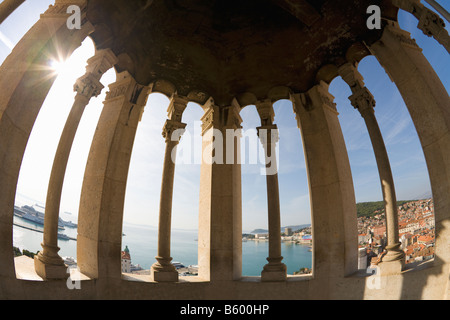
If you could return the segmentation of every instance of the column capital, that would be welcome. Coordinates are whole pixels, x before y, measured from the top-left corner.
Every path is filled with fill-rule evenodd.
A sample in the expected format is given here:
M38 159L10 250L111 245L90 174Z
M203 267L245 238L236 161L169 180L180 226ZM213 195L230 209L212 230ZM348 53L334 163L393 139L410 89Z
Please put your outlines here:
M186 124L179 121L168 119L165 123L163 129L162 135L165 139L166 143L170 142L171 141L175 141L178 143L181 138L181 137L185 130ZM174 137L173 133L178 130L178 135Z
M447 51L450 51L450 37L448 32L445 28L445 24L443 19L437 14L433 11L424 6L419 0L392 0L392 3L399 8L408 12L415 16L419 20L417 27L419 29L426 35L430 37L434 37L437 41L445 47Z
M105 101L111 100L116 98L123 97L131 103L135 105L143 106L146 104L150 88L146 86L140 84L136 82L134 78L130 75L128 71L123 72L118 74L115 82L109 85L109 91L106 96Z
M219 108L216 104L215 106L213 99L209 99L203 106L204 114L201 118L202 124L202 136L210 129L217 126L218 125L219 113Z
M228 128L235 129L241 129L242 127L241 125L243 120L242 119L240 115L240 112L241 108L239 104L236 99L233 99L233 100L230 106L224 108L224 113L227 113L224 117L224 121L223 125L228 129Z
M116 55L112 51L111 49L101 49L96 52L96 54L87 60L86 73L90 73L99 79L103 76L102 75L115 65L118 63L118 59Z
M100 82L98 78L96 77L91 73L87 73L81 77L77 79L74 85L74 91L78 93L76 94L86 97L88 100L92 97L97 97L101 92L104 87Z
M95 97L100 94L104 87L101 83L100 80L103 74L117 63L118 61L117 57L113 54L111 50L107 49L99 50L96 54L87 61L86 72L84 75L77 79L74 85L74 91L78 94L85 97L89 100L91 97Z
M422 11L419 18L418 27L424 34L430 37L435 37L439 42L439 39L441 32L444 34L446 33L448 38L448 34L445 28L445 24L443 20L435 13L426 7L422 6Z
M266 100L259 101L255 103L255 105L261 120L261 124L264 126L265 125L270 125L273 123L275 114L274 111L273 107L273 103L270 99L266 99Z
M318 107L323 107L337 115L339 114L336 107L336 103L334 101L334 96L328 92L329 85L322 80L320 83L312 87L311 89L304 93L295 93L290 95L290 100L292 101L294 113L295 113L299 128L300 128L300 115L305 112L311 112Z
M374 98L370 91L365 87L359 87L353 91L353 93L349 98L353 107L359 111L363 117L365 116L367 111L373 113L376 103Z
M174 94L171 99L170 103L167 110L169 119L177 121L181 121L183 112L186 108L189 101L188 97L181 96Z
M366 116L366 111L371 111L372 113L375 106L375 100L373 96L369 90L365 87L362 76L354 65L350 63L347 63L338 68L339 74L343 79L349 86L353 94L349 98L351 103L354 108L358 109L362 116Z
M219 107L214 103L213 99L209 99L202 107L204 111L204 114L201 119L202 123L202 135L204 135L209 129L213 128L221 130L226 129L240 129L241 127L242 119L240 115L240 106L235 98L229 106L223 107Z

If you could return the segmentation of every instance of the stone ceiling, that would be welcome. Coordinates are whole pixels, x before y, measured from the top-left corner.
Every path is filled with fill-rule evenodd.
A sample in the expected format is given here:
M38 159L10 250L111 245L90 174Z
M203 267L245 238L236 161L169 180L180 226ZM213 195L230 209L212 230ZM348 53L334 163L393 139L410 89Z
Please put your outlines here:
M111 48L119 58L118 71L128 70L139 83L146 85L157 82L156 91L168 93L175 88L179 94L197 97L198 102L211 95L218 105L228 105L234 97L247 97L245 103L251 103L251 99L283 98L287 90L276 90L280 86L296 92L305 92L317 82L318 71L322 70L324 80L332 74L322 67L330 64L339 65L344 61L349 48L356 43L371 42L380 37L380 30L367 30L366 23L368 16L366 10L369 5L375 4L380 6L383 17L396 20L397 11L384 0L171 0L88 0L87 18L96 26L96 30L91 36L97 48ZM356 46L360 58L369 53ZM202 91L205 95L191 94Z

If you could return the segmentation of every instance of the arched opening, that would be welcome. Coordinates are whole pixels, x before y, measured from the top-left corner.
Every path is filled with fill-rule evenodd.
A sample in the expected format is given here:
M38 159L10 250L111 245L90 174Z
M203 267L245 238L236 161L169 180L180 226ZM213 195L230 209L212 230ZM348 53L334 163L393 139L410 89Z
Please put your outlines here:
M167 111L170 101L168 97L159 93L151 93L149 97L137 131L131 159L126 193L123 225L122 250L122 272L127 274L148 275L157 255L158 245L158 230L162 176L166 143L161 134L165 122L167 118ZM171 228L171 242L170 246L172 262L181 276L189 276L197 274L198 255L197 250L199 182L201 151L201 121L202 109L193 103L189 103L183 114L183 122L187 124L186 129L177 147L173 193Z
M376 102L375 115L388 155L393 178L397 203L398 227L401 249L406 253L405 264L433 258L434 254L433 244L434 232L434 222L431 217L432 199L429 177L422 149L413 123L403 100L394 84L373 56L368 56L358 63L358 70L364 78L365 85L373 95ZM372 144L365 122L360 113L351 104L348 98L352 93L347 84L339 76L330 83L330 91L335 97L339 113L339 117L345 139L353 176L357 206L358 246L358 269L376 268L387 245L387 232L385 206L380 185L380 178Z
M242 228L243 232L242 255L242 276L260 276L262 268L266 262L268 251L267 234L268 236L267 201L266 180L264 174L264 152L261 147L256 128L260 125L260 119L257 111L255 105L248 105L241 110L240 115L242 119L241 157L242 193Z
M161 134L164 123L167 117L167 108L170 100L164 95L159 93L151 93L149 97L137 129L130 162L125 198L123 222L122 251L127 247L130 252L131 264L129 269L121 269L125 274L134 271L149 275L149 270L155 259L157 252L159 209L159 202L165 143Z
M279 184L281 229L281 251L288 275L310 273L312 268L312 249L311 216L308 183L307 179L305 161L301 138L295 119L292 115L292 103L287 100L280 100L274 103L275 121L278 127L280 137L277 147L277 171ZM266 261L268 250L267 189L264 167L264 151L258 138L256 129L260 124L259 116L255 107L251 105L246 107L241 111L243 131L241 143L243 158L242 164L243 252L243 276L259 276Z
M13 237L13 244L17 253L25 253L31 257L42 249L42 240L44 223L45 203L49 185L49 179L56 151L66 120L74 102L75 95L73 87L77 79L85 74L86 61L95 54L94 44L88 37L76 51L65 61L60 61L55 57L52 66L57 74L57 78L41 108L29 138L20 171L16 192ZM103 105L102 104L106 94L106 89L100 95L91 99L79 123L72 146L64 177L64 183L61 196L59 218L58 245L60 249L59 254L68 266L76 267L76 250L77 226L79 203L83 176L90 146ZM100 80L105 87L115 79L115 72L111 68Z
M287 269L288 275L299 275L312 273L312 259L313 243L312 239L313 233L311 222L311 216L310 199L305 159L301 135L292 111L293 107L291 101L282 99L277 101L274 105L275 115L280 134L279 149L279 168L278 173L280 192L280 200L282 235L282 253Z
M178 271L181 276L194 276L198 274L198 239L199 213L200 170L202 151L201 121L200 120L204 113L200 105L193 102L189 102L183 114L182 122L186 124L186 130L183 134L177 148L175 176L173 199L172 226L172 255Z

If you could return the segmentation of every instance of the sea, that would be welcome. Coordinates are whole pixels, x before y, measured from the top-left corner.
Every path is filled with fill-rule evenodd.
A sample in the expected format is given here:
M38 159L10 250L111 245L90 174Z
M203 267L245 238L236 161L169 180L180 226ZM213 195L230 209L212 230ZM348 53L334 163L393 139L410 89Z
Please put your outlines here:
M149 269L154 262L157 251L157 227L123 223L122 250L127 246L130 252L132 264L139 265L144 269ZM187 230L173 229L171 236L171 254L173 261L179 262L186 266L198 264L198 232L194 230ZM41 245L43 238L43 226L18 217L14 215L13 238L13 245L22 251L25 249L34 253L43 249ZM242 276L260 276L263 266L267 263L268 247L268 241L247 240L242 242ZM292 274L302 268L312 268L312 253L309 246L290 242L282 242L282 249L283 261L286 265L288 274ZM63 257L70 257L76 259L76 240L65 240L59 239L57 244L60 248L59 255ZM77 237L77 229L65 227L65 230L58 231L74 239ZM60 216L63 220L77 223L76 216L62 212Z

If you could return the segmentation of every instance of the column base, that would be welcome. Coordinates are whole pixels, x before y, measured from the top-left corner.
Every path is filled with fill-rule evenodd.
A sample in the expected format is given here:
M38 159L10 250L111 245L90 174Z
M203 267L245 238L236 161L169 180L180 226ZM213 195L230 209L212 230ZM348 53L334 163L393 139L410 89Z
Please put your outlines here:
M285 281L287 278L287 268L285 264L281 262L282 258L282 257L279 258L268 258L266 259L270 262L269 263L265 265L262 272L261 273L261 281L265 282L268 281Z
M58 255L59 259L55 258L51 258L45 257L40 251L34 258L34 262L35 270L38 275L45 280L54 280L67 279L70 275L67 267Z
M179 276L178 272L172 264L170 263L171 259L165 259L158 257L157 258L158 262L154 263L151 268L151 273L152 277L155 282L178 282L178 276Z
M398 274L404 270L405 264L405 254L400 248L400 243L395 244L386 247L387 252L382 258L380 263L378 265L382 274L385 275L394 274Z
M400 260L396 260L398 261L383 261L378 264L378 268L380 269L380 274L384 276L385 275L389 275L400 274L404 269L404 261Z

